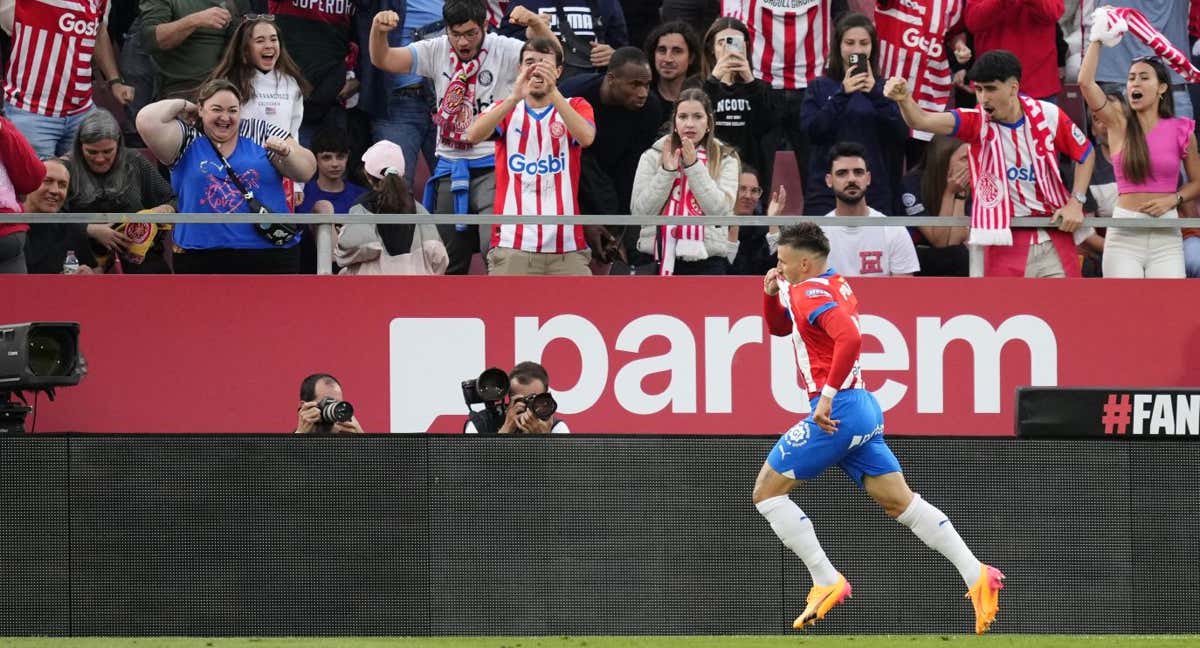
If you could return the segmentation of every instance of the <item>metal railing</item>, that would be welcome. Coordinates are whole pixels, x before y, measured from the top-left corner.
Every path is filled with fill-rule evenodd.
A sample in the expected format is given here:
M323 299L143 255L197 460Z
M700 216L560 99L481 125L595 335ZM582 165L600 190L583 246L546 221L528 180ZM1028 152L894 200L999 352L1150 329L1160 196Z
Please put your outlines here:
M272 214L148 213L64 213L48 214L0 213L0 223L71 223L104 224L128 222L225 224L238 223L285 223L315 225L318 260L318 274L331 274L334 244L333 226L344 224L440 224L457 225L542 224L630 226L653 225L786 225L807 222L823 225L835 225L830 217L797 215L711 216L658 216L608 215L552 216L472 214ZM899 226L904 227L966 227L970 225L970 217L940 216L926 217L893 216L885 218L869 217L836 217L836 226L859 227ZM1083 219L1082 227L1102 228L1113 227L1136 229L1182 229L1200 226L1200 219L1172 218L1127 219L1088 217ZM1048 217L1013 218L1012 228L1053 228L1057 225ZM982 249L971 246L972 276L979 276L982 268Z

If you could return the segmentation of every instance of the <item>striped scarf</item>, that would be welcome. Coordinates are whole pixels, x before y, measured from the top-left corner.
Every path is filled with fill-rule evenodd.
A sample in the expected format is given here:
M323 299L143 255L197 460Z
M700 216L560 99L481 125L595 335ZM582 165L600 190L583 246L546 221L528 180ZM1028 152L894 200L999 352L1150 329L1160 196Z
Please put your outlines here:
M1191 83L1200 82L1200 70L1190 63L1188 56L1172 45L1165 36L1152 26L1142 13L1135 9L1123 7L1112 8L1100 7L1093 14L1091 40L1101 40L1107 46L1115 46L1125 32L1131 32L1162 58L1164 63Z
M660 243L656 251L660 266L659 274L665 276L674 274L676 256L683 256L698 259L708 258L704 242L704 225L666 225L661 226ZM682 167L678 171L667 201L662 212L666 216L700 216L704 215L694 195L689 188L687 177ZM704 148L697 148L697 158L695 162L703 168L707 168L707 154Z
M1013 203L1014 197L1010 195L1006 169L1013 162L1005 159L1000 138L1000 128L988 123L987 113L978 107L983 122L978 142L971 142L969 148L969 160L974 192L972 208L969 245L1013 245L1013 239L1010 227L1014 212ZM1035 148L1035 157L1031 162L1035 171L1037 191L1048 212L1052 213L1067 202L1070 194L1063 183L1057 164L1057 154L1052 133L1049 129L1039 101L1024 95L1019 95L1025 116L1031 131Z
M475 83L487 51L482 49L476 58L467 62L461 61L455 53L451 55L455 68L452 78L431 120L438 126L440 141L452 149L471 149L474 145L465 138L465 132L474 119Z

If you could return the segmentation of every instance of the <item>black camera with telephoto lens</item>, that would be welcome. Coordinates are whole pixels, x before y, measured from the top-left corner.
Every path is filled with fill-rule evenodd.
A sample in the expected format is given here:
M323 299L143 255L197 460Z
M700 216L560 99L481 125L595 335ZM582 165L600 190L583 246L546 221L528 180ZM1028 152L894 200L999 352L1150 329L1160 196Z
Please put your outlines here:
M337 423L347 423L353 418L354 410L353 406L349 403L345 401L341 401L330 397L326 397L317 403L317 408L320 414L320 423L330 425Z
M509 396L510 378L503 370L493 367L482 372L478 378L465 380L461 383L464 399L467 404L471 421L475 423L476 431L481 434L495 434L502 425L508 409L517 403L521 403L540 420L550 420L557 411L557 402L549 392L520 396ZM482 409L472 409L472 405L484 405Z

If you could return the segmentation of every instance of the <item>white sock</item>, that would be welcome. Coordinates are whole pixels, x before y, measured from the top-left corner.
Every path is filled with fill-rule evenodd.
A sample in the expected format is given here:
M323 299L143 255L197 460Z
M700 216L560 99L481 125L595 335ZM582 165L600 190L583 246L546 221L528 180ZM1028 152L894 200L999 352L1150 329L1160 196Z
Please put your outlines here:
M778 538L804 562L809 571L815 585L830 586L838 582L839 574L834 568L821 547L812 523L798 506L786 494L764 500L756 505L759 512L767 519Z
M909 528L929 547L937 551L954 564L967 586L971 587L980 575L981 565L959 535L945 514L922 498L919 494L914 494L914 499L902 514L897 518L898 522Z

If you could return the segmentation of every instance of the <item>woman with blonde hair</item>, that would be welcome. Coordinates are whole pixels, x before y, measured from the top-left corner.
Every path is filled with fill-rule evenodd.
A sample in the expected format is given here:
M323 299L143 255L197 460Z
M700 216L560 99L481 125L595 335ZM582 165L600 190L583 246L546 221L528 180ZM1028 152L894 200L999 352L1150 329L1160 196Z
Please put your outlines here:
M708 97L701 89L689 88L680 93L670 121L671 132L641 155L634 182L630 213L637 215L702 216L732 215L737 193L740 162L737 151L715 138L712 106ZM737 228L720 225L672 226L642 226L637 246L639 253L653 254L659 275L726 275L738 249Z

